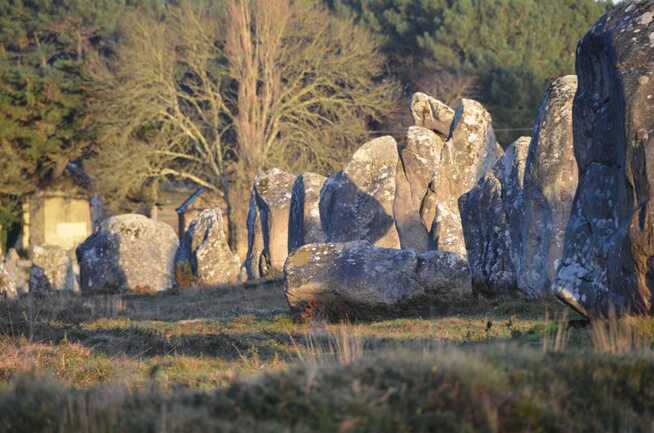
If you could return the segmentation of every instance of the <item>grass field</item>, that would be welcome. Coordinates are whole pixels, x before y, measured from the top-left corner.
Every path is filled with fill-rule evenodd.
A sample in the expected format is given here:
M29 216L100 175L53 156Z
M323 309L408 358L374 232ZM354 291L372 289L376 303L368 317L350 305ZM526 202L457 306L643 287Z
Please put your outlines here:
M654 331L653 320L630 318L589 324L553 301L464 300L427 317L348 323L297 323L290 314L278 286L271 284L262 287L183 292L144 296L30 298L0 304L0 432L187 432L226 431L288 432L549 431L654 431L654 356L651 351Z

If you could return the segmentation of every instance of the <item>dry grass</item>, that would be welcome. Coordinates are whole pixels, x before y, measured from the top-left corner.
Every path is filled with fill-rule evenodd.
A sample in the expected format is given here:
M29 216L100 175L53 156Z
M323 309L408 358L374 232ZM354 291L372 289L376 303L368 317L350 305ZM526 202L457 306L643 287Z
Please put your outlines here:
M476 431L534 431L533 424L507 424L506 412L547 425L548 416L571 416L555 397L579 395L565 404L610 404L584 391L596 377L603 378L607 368L620 368L617 376L605 377L604 392L611 389L626 419L632 419L634 408L629 404L637 393L654 393L654 382L648 379L654 328L652 319L616 318L587 324L555 302L529 303L508 300L463 302L430 316L351 323L298 322L290 315L280 290L272 285L245 289L195 291L139 296L108 296L89 298L25 298L20 301L0 303L0 401L27 417L21 425L11 422L12 430L3 430L4 407L0 407L0 432L120 432L252 431L263 422L270 431L421 431L418 425L448 425L456 432L458 411L462 411L461 422ZM426 413L432 410L429 401L457 416L419 421L422 415L401 412L405 400ZM410 374L428 379L432 368L445 373L439 381L422 390ZM207 415L211 411L247 413L247 421ZM38 419L50 416L62 425L61 429L33 424ZM403 413L403 419L386 419L389 413L377 411L376 406ZM469 402L479 411L479 418L458 405ZM497 401L528 401L511 406L509 411ZM133 417L134 426L111 420ZM394 430L372 421L375 416L385 420ZM627 383L637 387L621 400ZM51 386L42 377L53 377L59 384ZM340 404L358 395L360 403ZM551 408L534 403L534 399L551 403ZM61 419L58 400L67 416ZM574 382L587 375L589 383ZM296 422L310 427L291 428ZM31 395L26 403L18 395ZM469 380L480 375L479 381L469 384ZM348 415L333 416L339 409ZM424 400L413 401L415 392ZM43 402L37 394L50 396ZM302 409L308 402L317 405ZM567 431L555 428L542 431Z
M540 348L545 352L565 352L571 350L594 350L607 353L644 352L649 350L654 332L652 321L631 319L602 322L580 328L569 325L580 320L557 304L549 302L532 304L518 301L467 301L451 306L448 313L424 317L349 323L312 322L299 324L290 315L280 290L272 284L247 289L189 290L174 293L140 296L104 296L85 298L26 298L18 302L0 304L0 381L8 382L18 375L33 370L50 374L72 386L85 387L118 382L137 388L155 376L163 387L208 389L228 385L234 378L255 376L264 371L279 371L300 364L318 366L335 361L344 366L380 352L408 350L427 353L452 346L461 347L512 345Z

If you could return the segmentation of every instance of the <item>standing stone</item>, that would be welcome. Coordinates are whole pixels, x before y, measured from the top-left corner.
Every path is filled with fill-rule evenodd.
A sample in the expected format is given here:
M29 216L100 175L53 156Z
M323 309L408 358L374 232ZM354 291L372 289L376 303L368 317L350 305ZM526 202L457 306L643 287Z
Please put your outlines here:
M529 152L525 174L524 213L520 226L521 235L523 242L519 258L518 284L520 289L531 297L543 296L549 292L553 280L563 252L565 229L568 222L578 181L578 171L573 148L573 125L572 108L577 86L577 76L566 76L555 81L548 90L539 111L533 138Z
M504 295L515 293L517 286L517 267L516 262L520 245L519 228L522 200L523 177L530 139L524 136L510 146L504 155L471 191L461 196L459 202L473 287L476 292L488 296Z
M454 117L454 110L442 102L430 96L420 92L418 92L413 95L411 103L411 112L416 126L425 128L436 132L446 138L449 136L450 130Z
M400 248L400 242L393 215L393 210L396 191L396 175L399 158L396 141L390 135L367 142L355 153L345 170L328 179L322 190L320 200L320 213L322 225L328 242L346 242L358 240L366 240L380 247L393 248Z
M0 298L15 299L18 295L18 290L17 285L15 280L5 267L4 263L0 261Z
M112 217L104 221L98 230L79 246L76 251L80 269L81 290L83 294L110 294L126 292L139 293L148 293L161 291L173 287L175 283L175 256L178 246L178 238L172 227L165 223L154 221L142 215L129 214Z
M651 314L654 285L654 175L650 172L654 166L654 45L652 41L654 30L654 0L644 0L620 3L596 23L580 42L577 52L577 74L580 82L573 106L574 147L580 178L566 235L564 254L553 289L559 298L585 315L606 314L612 307L620 313Z
M441 160L441 168L432 181L433 196L428 199L436 203L435 214L431 229L431 235L438 250L453 252L465 257L466 249L458 203L459 197L472 189L482 176L491 169L502 154L502 150L496 140L490 115L481 104L473 100L463 99L457 108L450 136L443 149Z
M231 250L228 243L227 234L228 229L227 223L219 209L206 209L192 222L182 238L176 257L175 265L177 286L184 288L193 286L204 287L213 287L238 282L240 277L240 259Z
M263 254L264 245L263 244L263 236L259 212L256 201L256 196L253 188L250 196L249 203L247 220L248 248L246 258L244 265L244 270L248 280L255 280L264 277L268 272L269 265L265 261Z
M32 247L32 266L30 270L29 283L30 292L41 295L56 292L79 292L79 268L75 259L71 252L56 246L45 245Z
M293 186L291 204L291 211L289 225L289 253L303 245L314 243L321 243L325 241L325 235L322 228L320 217L320 193L326 179L324 176L312 173L304 173L297 178Z
M420 255L413 251L375 247L365 240L344 243L309 244L298 249L290 255L285 267L285 293L291 309L297 313L308 310L327 311L341 315L356 314L372 309L381 307L401 314L407 305L426 296L432 296L440 300L459 297L470 292L470 280L466 262L455 254L435 251Z
M246 261L247 273L255 278L265 277L271 274L281 273L289 251L289 216L293 185L296 177L279 169L274 168L257 176L253 189L248 218L248 238L249 247Z
M29 292L29 274L32 267L32 261L22 259L14 248L10 248L6 256L4 263L4 269L16 290L18 296L26 294Z
M442 150L445 144L443 139L431 130L415 126L408 129L406 143L400 147L400 163L397 170L396 181L397 186L394 207L394 214L402 248L422 252L435 249L435 245L429 233L435 212L431 212L431 220L426 221L423 217L426 212L432 211L434 204L428 202L429 186L440 167ZM426 208L425 203L430 203Z

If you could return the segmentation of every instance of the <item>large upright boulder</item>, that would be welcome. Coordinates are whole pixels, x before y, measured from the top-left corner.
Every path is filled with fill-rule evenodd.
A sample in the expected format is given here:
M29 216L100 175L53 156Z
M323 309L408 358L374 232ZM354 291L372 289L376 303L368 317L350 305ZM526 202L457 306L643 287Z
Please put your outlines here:
M521 213L524 171L531 138L523 137L508 147L504 155L489 172L484 175L473 189L459 198L459 204L472 279L473 289L478 293L489 296L514 294L517 290L517 257L520 247L519 223Z
M465 257L466 251L458 204L459 197L469 191L496 162L502 154L502 150L496 140L490 115L481 104L473 100L463 99L457 108L449 139L443 149L440 169L432 181L430 189L433 192L429 198L435 205L435 213L431 230L431 234L437 249L456 253Z
M360 314L379 308L399 314L413 302L426 300L428 296L443 301L470 293L470 278L465 260L452 253L433 251L421 254L411 251L375 247L366 240L345 243L308 244L298 249L290 255L285 266L285 293L291 309L296 312L314 311L340 315Z
M346 242L360 240L366 240L380 247L400 248L400 242L393 215L393 209L396 191L396 174L399 157L396 141L390 135L367 142L354 154L346 169L327 180L321 192L320 211L322 226L328 242Z
M424 93L418 92L413 95L411 103L411 112L416 126L425 128L436 132L446 138L449 136L450 130L454 117L454 110L442 102Z
M254 280L265 277L268 273L269 266L263 254L264 246L263 239L263 235L259 210L257 204L256 195L253 189L250 195L246 225L247 229L248 247L245 261L243 267L248 280Z
M289 225L289 253L303 245L313 243L320 243L325 241L325 234L322 228L320 217L320 194L326 179L325 177L314 173L305 173L297 177L293 186L291 204L291 209Z
M57 292L66 292L70 293L79 292L79 286L78 282L79 274L79 268L72 252L56 246L45 245L32 247L32 266L30 270L29 283L29 288L31 293L40 294L45 294Z
M293 185L296 177L279 169L275 168L258 175L253 186L253 199L250 203L250 209L248 219L248 234L249 240L248 261L248 275L256 275L261 278L271 274L281 273L283 266L288 254L289 228L289 217ZM255 251L258 245L262 246L261 252ZM258 269L253 267L256 263Z
M404 144L399 147L400 160L396 176L396 195L394 203L394 214L402 248L422 252L434 249L435 245L429 233L434 215L433 208L434 204L428 201L429 185L440 169L441 157L445 142L440 136L431 130L417 126L409 127ZM426 213L431 213L431 220L423 218Z
M128 292L135 293L148 293L161 291L173 287L175 283L174 272L175 255L178 247L178 238L173 229L166 223L155 221L141 215L127 214L112 217L102 222L98 230L79 246L76 251L77 257L80 267L80 276L81 290L83 294L108 294Z
M584 314L591 315L605 313L613 308L624 313L651 314L654 284L654 175L650 172L654 166L654 15L654 0L622 2L596 23L580 42L577 51L577 71L579 86L573 109L574 146L580 178L566 235L564 254L553 289L559 298Z
M536 297L548 294L562 255L566 228L569 218L578 181L578 171L573 149L573 124L572 107L577 88L577 76L566 76L555 81L546 92L544 100L540 108L525 170L523 212L520 228L523 241L519 257L518 284L521 290L531 297Z
M229 245L227 234L228 230L227 223L220 209L208 209L201 212L197 218L192 221L188 229L182 237L175 261L175 272L177 285L182 288L194 286L199 287L213 287L238 282L240 277L240 271L241 265L239 257L232 252Z

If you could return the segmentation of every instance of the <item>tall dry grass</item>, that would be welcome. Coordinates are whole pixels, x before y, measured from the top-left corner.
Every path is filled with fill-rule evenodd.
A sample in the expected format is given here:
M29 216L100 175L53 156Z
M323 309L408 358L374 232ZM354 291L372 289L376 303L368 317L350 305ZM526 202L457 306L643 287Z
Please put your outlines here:
M298 359L305 365L318 366L326 362L336 362L340 365L348 365L362 358L365 352L365 339L357 329L357 327L348 322L342 322L335 326L315 326L310 328L305 331L302 337L303 345L289 333L289 336L293 347Z
M652 348L652 343L651 338L646 335L639 326L642 319L631 317L625 317L619 318L613 313L606 319L592 321L591 337L594 349L598 352L616 355L622 355L636 353L642 354L651 352Z

